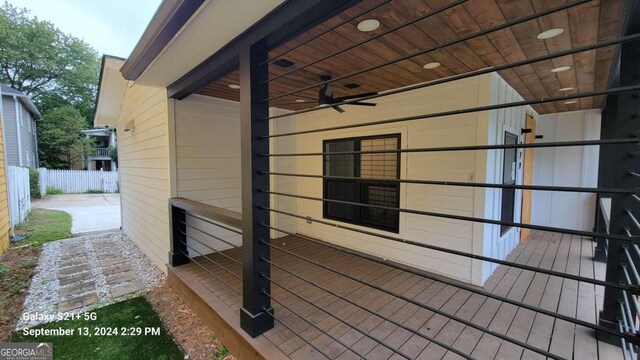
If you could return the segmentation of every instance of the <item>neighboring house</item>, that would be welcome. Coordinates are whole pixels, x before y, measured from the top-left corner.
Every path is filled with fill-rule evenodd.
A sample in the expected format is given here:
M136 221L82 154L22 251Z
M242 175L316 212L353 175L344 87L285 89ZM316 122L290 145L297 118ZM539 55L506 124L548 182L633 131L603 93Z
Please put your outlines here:
M116 169L116 165L111 156L111 151L116 148L116 136L115 129L109 128L82 130L82 133L86 136L94 139L96 144L96 151L88 155L85 161L85 166L87 170L98 170L111 171Z
M41 114L28 96L8 86L3 84L0 90L2 97L3 127L4 131L7 165L12 166L32 167L36 168L39 167L36 121L41 119Z
M635 307L620 313L618 301L634 289L623 277L625 226L638 233L626 212L640 214L640 204L630 195L638 185L638 124L628 119L637 114L637 93L629 93L640 80L633 76L640 48L636 42L605 50L600 42L638 33L638 12L619 1L567 4L549 11L550 4L534 8L529 1L452 3L437 11L422 1L261 1L252 3L165 0L128 60L104 56L94 125L117 128L123 231L168 275L170 284L196 309L225 345L240 358L381 357L416 357L520 358L521 354L581 358L584 351L603 359L621 355L618 322L621 316L635 322ZM600 225L600 198L613 193L613 206L607 213L606 230ZM595 241L606 247L607 266L592 263ZM492 29L513 21L513 27Z

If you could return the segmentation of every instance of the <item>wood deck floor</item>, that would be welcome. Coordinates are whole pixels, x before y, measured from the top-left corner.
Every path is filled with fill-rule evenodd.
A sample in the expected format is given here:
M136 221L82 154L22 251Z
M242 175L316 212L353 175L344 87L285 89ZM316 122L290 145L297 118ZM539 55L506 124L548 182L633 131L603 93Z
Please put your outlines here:
M288 237L274 240L275 244L356 277L488 328L569 359L623 359L620 348L597 341L592 330L432 280L304 240ZM311 342L334 359L360 359L357 355L310 325L307 319L369 359L400 359L404 358L362 334L359 329L416 359L456 359L463 358L450 351L325 292L272 266L272 279L346 321L346 325L276 285L272 285L273 304L276 318L290 329L277 322L274 329L255 339L248 340L260 344L260 350L267 358L326 359L305 341ZM452 346L478 359L544 359L540 355L405 301L323 269L277 250L272 250L272 261L371 310ZM500 266L484 285L485 290L517 301L591 322L596 322L603 291L592 285L513 268ZM604 278L605 265L591 261L595 242L575 236L550 233L536 232L509 255L507 260L588 277ZM226 306L236 318L231 326L239 331L239 314L242 297L219 280L213 274L240 291L242 287L239 280L207 259L200 257L193 262L173 269L192 281L196 279L207 293L208 302L219 302L216 306ZM241 266L218 253L211 259L241 277ZM225 251L225 255L241 260L239 249ZM301 315L305 320L282 307L278 301Z

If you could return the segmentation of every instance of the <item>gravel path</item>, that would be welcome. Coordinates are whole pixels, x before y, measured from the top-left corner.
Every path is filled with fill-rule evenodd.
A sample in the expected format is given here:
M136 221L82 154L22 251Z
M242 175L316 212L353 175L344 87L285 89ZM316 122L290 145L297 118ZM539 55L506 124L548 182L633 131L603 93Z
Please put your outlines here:
M17 330L56 320L59 313L81 313L145 293L159 285L165 276L140 250L124 233L120 232L109 233L57 241L44 245L25 301L23 313L17 325Z

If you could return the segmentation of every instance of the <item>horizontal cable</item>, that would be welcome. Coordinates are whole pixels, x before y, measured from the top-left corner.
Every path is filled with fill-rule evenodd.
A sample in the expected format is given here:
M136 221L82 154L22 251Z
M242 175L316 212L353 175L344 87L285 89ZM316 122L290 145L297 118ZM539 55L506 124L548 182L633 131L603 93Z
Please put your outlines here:
M260 139L281 137L331 131L336 130L340 130L395 123L424 119L450 116L471 113L517 107L555 102L576 99L635 91L640 90L640 85L620 87L609 89L586 92L541 99L527 100L491 105L485 105L476 107L459 109L433 113L420 114L411 116L351 124L322 128L283 133L259 136Z
M475 329L535 352L554 359L563 359L547 351L528 344L524 342L514 339L472 322L461 318L453 314L451 314L429 305L415 300L398 293L389 290L377 285L369 283L351 275L324 265L318 262L269 243L262 241L261 242L295 257L352 280L375 289L382 292L438 314ZM470 358L468 355L441 342L432 338L431 341L438 345L463 357ZM424 338L428 337L422 333ZM264 224L261 225L271 227Z
M221 268L242 282L242 278L230 270L226 268L217 262L203 254L194 248L183 241L178 241L181 243L191 250L195 252L199 255L208 260L215 265ZM190 257L190 259L192 259L193 260L194 259Z
M621 345L623 353L624 360L629 360L629 355L628 351L627 344L624 338L621 338ZM622 332L624 331L621 319L618 319L619 331Z
M386 210L428 216L481 223L496 225L500 225L537 230L553 232L589 237L598 237L619 240L636 243L640 240L637 236L630 238L625 235L607 234L553 227L496 220L466 216L440 213L402 208L398 208L380 205L366 204L348 201L322 198L293 194L260 189L259 191L265 193L273 195L285 196L294 198L325 202Z
M207 236L209 236L232 247L233 248L237 248L241 247L230 242L219 237L204 231L187 223L182 221L178 221L179 223L183 224L187 227L192 229L203 234ZM219 251L220 250L214 249L211 250Z
M370 8L365 9L351 17L336 24L323 31L319 34L310 39L299 44L287 50L272 57L270 57L265 61L259 64L259 66L267 65L270 62L281 57L282 57L290 52L295 50L302 46L307 44L336 29L346 24L347 24L361 16L373 11L389 3L392 0L386 0Z
M555 142L528 143L516 144L471 145L440 147L396 149L349 151L329 152L286 153L258 154L262 157L287 157L310 156L335 155L368 154L405 153L420 153L439 152L462 151L491 150L511 149L532 148L563 147L586 146L597 146L627 144L640 144L640 138L636 137L625 138L592 140L565 141Z
M387 61L380 64L369 67L336 77L328 81L323 81L298 89L294 91L276 95L264 100L270 101L327 84L341 80L397 63L417 56L425 54L457 44L461 43L501 30L557 12L591 1L589 0L580 0L569 3L520 18L460 38L422 50L393 59ZM347 104L343 102L338 104Z
M297 336L325 357L330 360L333 358L327 354L309 341L304 338L291 328L282 321L276 318L274 314L272 314L265 306L261 310L265 313L272 317L274 320L278 322L283 326L289 331ZM267 293L263 289L262 293L269 297L273 299L271 295ZM285 306L281 304L283 308L287 309L292 313L298 315L294 311L290 310ZM304 321L309 321L303 318ZM278 301L274 299L277 303ZM297 315L300 317L302 316Z
M625 329L627 332L636 333L635 328L636 327L630 326L629 321L631 321L631 319L627 319L627 316L631 316L631 314L626 312L625 309L625 302L622 298L619 301L619 308L624 325Z
M350 50L377 39L418 22L434 16L468 1L469 0L458 0L432 11L428 12L409 21L379 33L369 38L357 42L347 47L328 54L320 58L304 64L291 70L262 82L262 85L287 76L293 73L297 72L326 60Z
M213 276L221 282L239 295L243 295L240 291L236 289L225 281L223 280L217 275L204 266L199 262L194 259L196 258L191 258L186 252L182 251L181 252L182 254L186 256L192 261L203 269L211 275Z
M637 324L632 315L631 308L629 302L629 297L624 295L627 292L623 292L623 297L624 309L625 309L628 316L629 322L630 327L632 331L632 333L637 333L638 331Z
M631 255L627 246L624 246L623 249L624 252L628 262L627 267L631 269L634 276L635 281L636 284L640 285L640 276L636 267L635 263L631 257ZM631 283L630 280L629 283Z
M559 277L600 286L609 287L620 289L626 289L626 286L622 285L617 282L609 282L556 271L517 263L465 252L400 238L378 233L372 232L313 218L313 217L294 214L286 211L278 210L265 207L261 208L272 212L322 224L367 235L379 237L396 242L407 244L423 248L477 260L485 261L502 265Z
M294 291L289 289L283 285L264 274L259 274L264 278L268 280L271 284L274 284L291 294L311 305L315 308L332 317L349 327L356 330L365 336L407 359L413 359L401 351L385 343L381 340L374 336L369 334L369 332L359 328L334 315L322 307L307 299ZM302 280L322 289L322 287L318 286L315 282L299 277L285 269L275 264L268 260L263 260ZM328 293L337 297L341 297L340 296L331 291L327 291ZM349 348L349 346L341 343L344 347ZM364 358L365 356L359 355Z
M260 171L259 174L269 175L293 177L314 178L330 180L353 180L377 182L417 184L451 186L489 188L512 189L540 191L576 192L585 193L616 194L621 194L625 195L634 194L635 190L601 188L572 187L558 186L517 185L485 183L446 181L401 179L377 178L352 177L334 176L273 172Z
M604 41L593 44L562 51L525 60L484 69L469 72L440 79L386 91L380 92L375 95L370 95L323 105L301 110L289 112L285 114L271 116L263 119L269 120L311 112L362 101L396 94L446 83L485 74L509 69L542 61L551 60L556 58L610 46L626 42L634 41L640 39L640 34L637 34ZM301 91L301 89L290 94L291 95ZM272 97L267 100L272 100L277 97Z
M624 210L632 222L635 226L637 230L640 230L640 223L637 219L633 214L631 210L632 209L627 208Z
M300 318L312 326L319 331L344 347L348 350L359 356L360 358L367 359L366 356L361 353L355 349L352 348L344 342L333 336L326 331L322 329L314 323L305 317L296 312L289 307L285 305L262 288L261 293L265 295L277 303L284 308ZM302 337L296 332L293 333L300 337ZM306 340L304 341L311 345L311 343ZM313 347L317 350L319 349Z
M178 230L179 232L189 239L198 243L210 250L225 257L234 262L241 265L242 264L241 262L226 254L224 254L224 252L214 248L209 245L205 243L200 241L193 237L188 235L187 233L180 230ZM207 235L209 234L203 232L200 230L189 225L186 225L189 227L193 229L201 232Z
M448 285L474 293L496 300L529 310L591 329L604 332L619 337L630 338L629 334L620 333L605 327L582 320L557 313L520 302L498 295L493 294L475 286L470 286L457 282L450 281L442 277L433 276L426 273L414 270L368 256L365 256L356 252L326 243L301 234L297 234L273 227L265 224L260 225L279 231L298 238L328 247L341 252L345 252L354 256L358 257L399 270L436 281Z
M221 223L202 217L198 215L185 210L186 213L193 217L208 223L212 225L214 225L224 229L241 235L242 231L230 227L226 225L222 225Z
M270 261L263 257L262 260L267 262L271 265L301 280L311 284L320 289L340 299L369 313L395 325L407 331L428 341L430 341L467 359L472 359L470 356L439 341L428 335L422 333L415 329L371 310L349 299L334 292L323 286L300 275L294 273ZM296 257L300 257L301 259L306 260L306 258L277 246L263 242L273 248ZM389 346L382 344L386 347Z
M640 306L638 303L638 301L637 296L633 295L629 295L626 291L623 290L623 295L626 296L630 297L630 300L631 298L634 305L635 310L637 314L640 314Z

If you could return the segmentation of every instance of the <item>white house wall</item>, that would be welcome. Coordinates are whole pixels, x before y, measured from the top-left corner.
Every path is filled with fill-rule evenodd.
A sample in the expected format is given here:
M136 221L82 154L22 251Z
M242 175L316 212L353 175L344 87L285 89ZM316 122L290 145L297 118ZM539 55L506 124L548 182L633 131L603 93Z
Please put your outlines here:
M521 133L521 129L525 127L526 115L530 114L536 119L537 113L529 106L516 107L489 111L488 144L503 144L506 130L519 136L518 143L524 142L524 138ZM518 245L520 238L520 229L514 227L501 237L500 225L482 224L485 240L483 244L484 248L477 252L489 257L504 259ZM491 76L490 95L490 101L491 105L520 101L524 100L508 83L494 72ZM486 174L485 183L501 183L503 178L503 168L504 150L491 150L489 151L481 151L486 157ZM501 210L502 190L488 188L484 190L486 200L484 204L485 208L484 218L496 220L501 220ZM498 266L494 263L475 261L476 266L481 266L482 284ZM523 184L523 161L524 153L522 149L517 150L517 163L516 184ZM517 189L515 197L514 222L520 222L522 206L522 191Z
M241 212L242 203L241 194L240 121L239 106L237 102L197 95L193 95L181 101L175 101L175 132L177 196L234 211ZM241 245L241 236L237 234L189 216L187 220L189 225L187 229L189 250L191 257L212 252L211 248L222 250L231 247L227 244ZM218 240L206 234L211 234L223 240Z
M597 187L597 173L599 161L599 147L595 146L580 147L541 148L535 149L535 162L534 183L541 185L587 187ZM543 192L539 191L533 193L532 221L534 224L590 231L593 227L596 198L595 194L558 192ZM600 138L601 115L600 110L588 110L539 116L537 124L537 133L545 137L538 142L568 141L579 140L591 140Z
M346 113L340 114L329 109L295 116L296 131L372 121L405 116L485 105L489 102L488 94L491 77L489 75L376 99L378 107L345 106ZM322 140L361 136L401 133L401 148L435 147L486 143L488 116L486 112L445 117L296 136L296 152L322 152ZM316 223L309 224L303 220L296 220L296 230L300 233L315 237L340 245L408 265L453 277L468 282L479 283L480 275L475 275L470 259L425 249ZM399 235L363 227L367 230L467 252L482 247L482 228L471 222L401 213ZM483 155L476 152L448 152L444 153L421 153L401 154L401 178L460 181L485 181L485 161ZM483 217L484 212L483 191L479 189L409 184L401 184L400 208L405 208L459 215ZM322 198L323 188L321 179L296 178L296 193ZM297 173L322 175L322 158L313 156L297 160ZM322 202L298 199L296 209L299 215L322 219Z
M175 127L177 196L242 213L241 185L240 122L239 103L222 99L193 95L186 99L175 102ZM219 250L229 248L229 244L241 245L241 237L237 234L194 218L190 216L188 220L190 226L187 230L190 239L189 243L191 255L211 252L209 247ZM272 151L291 152L295 150L295 140L290 137L271 141ZM280 191L296 191L293 187L295 181L291 178L271 177L272 189ZM278 159L272 158L272 168L285 172L295 172L295 159L287 158ZM295 223L292 218L281 215L272 217L274 226L293 232ZM272 198L272 204L277 208L288 211L295 211L295 199ZM272 131L291 131L293 121L285 119L273 125ZM211 234L224 240L220 241L205 234ZM273 115L284 110L271 109ZM273 237L285 235L272 232Z
M171 195L170 178L168 105L166 89L134 85L126 88L117 124L119 139L118 145L119 165L119 172L121 187L122 229L147 255L160 269L166 270L169 246L169 224L168 201ZM136 125L133 131L125 131L127 124L132 122Z

